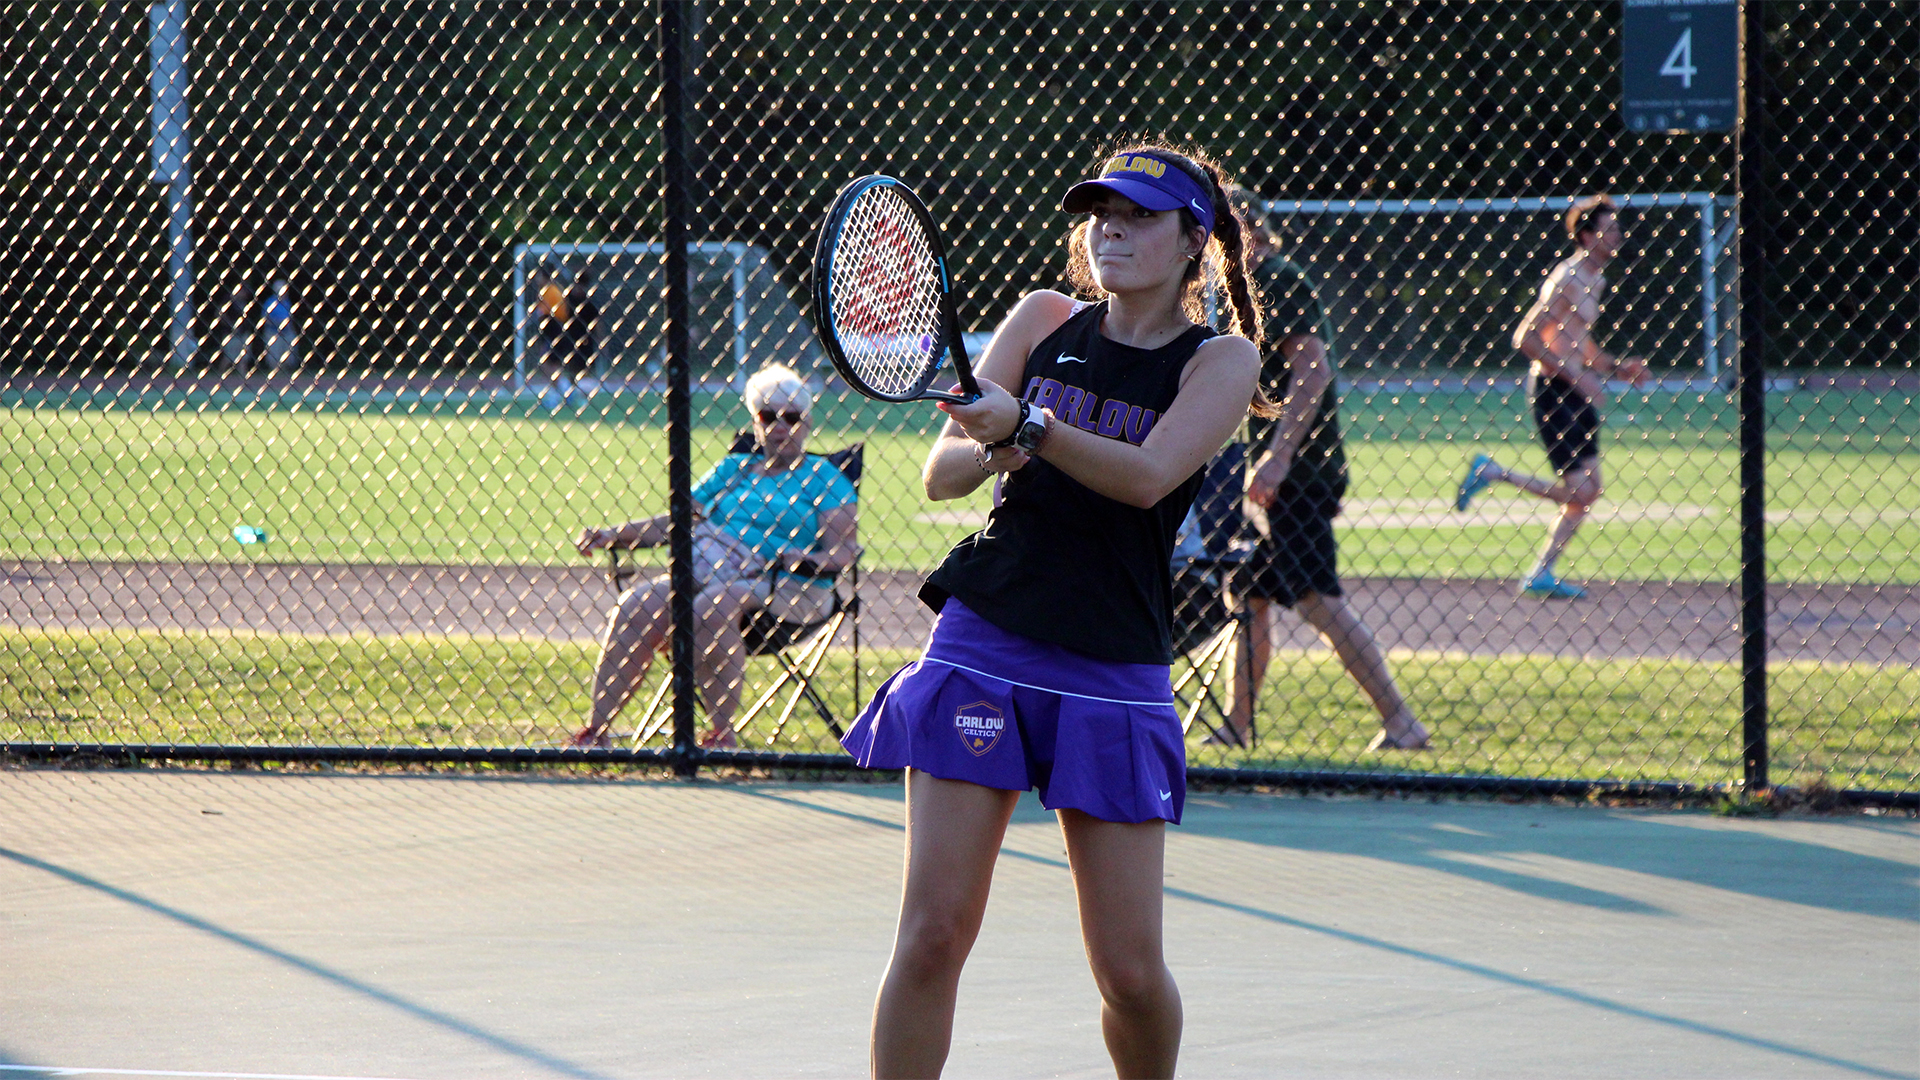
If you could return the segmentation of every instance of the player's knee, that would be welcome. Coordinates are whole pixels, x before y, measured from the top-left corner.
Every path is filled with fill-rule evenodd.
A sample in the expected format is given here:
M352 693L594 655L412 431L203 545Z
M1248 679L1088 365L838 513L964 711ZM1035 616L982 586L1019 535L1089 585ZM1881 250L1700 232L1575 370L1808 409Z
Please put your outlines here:
M897 975L917 983L930 983L957 978L973 943L974 932L963 920L952 917L922 915L902 924L891 963Z
M1093 958L1092 963L1097 986L1104 1002L1115 1010L1125 1013L1137 1013L1156 1009L1163 1003L1170 980L1163 960L1156 956L1130 954L1122 956L1101 956Z

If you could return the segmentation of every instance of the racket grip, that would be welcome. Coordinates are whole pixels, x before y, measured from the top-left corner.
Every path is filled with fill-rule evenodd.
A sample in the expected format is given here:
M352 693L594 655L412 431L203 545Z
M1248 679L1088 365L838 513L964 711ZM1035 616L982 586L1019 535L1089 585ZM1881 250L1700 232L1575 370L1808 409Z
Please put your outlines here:
M965 403L972 403L983 395L973 374L964 338L956 316L949 307L946 320L949 340L961 391L965 398Z

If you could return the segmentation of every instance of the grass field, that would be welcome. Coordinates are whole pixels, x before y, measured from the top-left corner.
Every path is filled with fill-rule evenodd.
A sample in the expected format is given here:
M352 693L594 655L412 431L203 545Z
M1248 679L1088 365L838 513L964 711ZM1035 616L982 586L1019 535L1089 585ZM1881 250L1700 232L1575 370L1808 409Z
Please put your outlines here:
M285 745L501 746L555 744L577 727L585 713L593 650L580 645L464 638L315 638L118 631L89 633L0 630L8 671L0 676L0 741ZM1363 749L1376 728L1374 713L1328 655L1294 652L1277 654L1260 709L1262 742L1251 753L1227 752L1189 742L1192 764L1304 769L1409 769L1447 773L1725 783L1739 779L1740 680L1737 665L1663 660L1604 662L1524 656L1479 657L1399 652L1392 660L1411 703L1436 733L1437 753L1369 756ZM1771 737L1775 783L1912 791L1920 781L1920 671L1862 666L1779 664L1773 671ZM851 717L858 704L849 654L831 653L821 683L838 715ZM785 751L832 752L832 737L803 705L799 720L772 745ZM873 649L862 655L861 692L868 692L909 654ZM755 660L748 679L758 687L771 677L771 662ZM766 746L770 730L749 728L749 746Z
M666 440L652 400L619 398L598 413L553 415L520 405L210 408L179 400L162 409L0 407L0 558L493 564L570 563L576 530L665 508ZM582 722L592 650L581 645L455 637L323 638L122 631L87 633L0 629L0 741L462 746L553 745ZM1229 756L1194 743L1194 763L1309 769L1405 768L1469 774L1726 782L1738 779L1739 671L1734 665L1661 659L1607 662L1527 656L1395 655L1396 675L1416 710L1440 734L1440 752L1407 759L1366 755L1374 714L1326 655L1282 654L1258 710L1266 737L1254 752ZM1522 400L1513 394L1348 394L1343 414L1355 476L1340 533L1347 576L1509 577L1530 559L1550 510L1503 487L1462 516L1451 511L1453 484L1476 449L1523 469L1545 470ZM1920 584L1920 412L1909 397L1774 394L1768 456L1769 565L1775 582ZM1562 566L1587 579L1731 581L1739 571L1735 413L1725 396L1664 393L1615 402L1606 438L1607 499ZM1859 665L1774 663L1770 701L1775 782L1888 790L1920 789L1920 671ZM818 410L815 449L868 442L861 522L868 568L928 568L985 513L986 492L960 503L927 504L917 486L930 409L827 400ZM832 653L823 682L843 717L904 657L869 649L855 684L849 654ZM719 456L740 418L733 406L708 414L693 434L696 476ZM831 750L824 727L812 720L786 732L781 749ZM241 523L266 528L269 543L243 547L231 535Z
M555 416L518 405L211 409L184 400L160 409L42 409L18 400L0 413L0 556L28 559L272 560L306 562L557 563L574 559L567 542L579 528L665 509L666 441L654 399L612 398L601 412ZM1349 394L1342 406L1354 474L1342 540L1343 572L1359 576L1508 577L1530 559L1550 509L1502 486L1462 516L1450 511L1452 489L1471 453L1486 449L1515 467L1545 471L1522 400L1513 393ZM1771 395L1768 471L1769 559L1775 581L1920 583L1920 409L1907 397L1833 392ZM1736 416L1726 395L1660 393L1620 399L1610 408L1605 455L1607 498L1567 559L1568 573L1593 579L1731 580L1738 572ZM961 503L927 504L917 486L930 408L831 401L822 404L812 444L817 450L867 440L862 529L869 567L928 567L985 512L985 494ZM732 404L706 414L694 434L696 476L715 460L740 416ZM243 548L231 535L241 523L267 529L269 543Z

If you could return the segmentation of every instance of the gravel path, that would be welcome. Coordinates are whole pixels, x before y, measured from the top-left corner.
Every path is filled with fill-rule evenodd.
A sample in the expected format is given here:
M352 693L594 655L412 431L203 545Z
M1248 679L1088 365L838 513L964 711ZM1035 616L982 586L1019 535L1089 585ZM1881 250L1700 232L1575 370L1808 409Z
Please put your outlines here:
M592 641L600 633L612 595L604 570L591 567L84 562L0 562L0 624L23 628L228 630L325 635L471 634ZM1660 656L1726 661L1740 656L1738 593L1734 585L1642 582L1592 583L1588 601L1553 603L1519 599L1505 580L1350 579L1349 600L1389 649L1491 654L1524 653L1601 658ZM1913 586L1775 586L1770 592L1772 659L1920 666L1920 589ZM930 619L915 597L919 574L875 571L862 578L861 644L868 647L916 647ZM1316 638L1297 619L1282 619L1280 647L1316 647Z

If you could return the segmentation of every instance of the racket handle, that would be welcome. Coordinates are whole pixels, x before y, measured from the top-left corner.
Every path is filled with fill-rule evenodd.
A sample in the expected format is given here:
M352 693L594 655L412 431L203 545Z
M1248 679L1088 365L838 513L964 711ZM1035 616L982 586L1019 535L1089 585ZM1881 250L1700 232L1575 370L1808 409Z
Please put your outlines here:
M979 399L982 393L973 375L964 340L955 315L948 310L949 339L954 358L956 371L963 396L957 399L949 398L954 404L969 404Z

